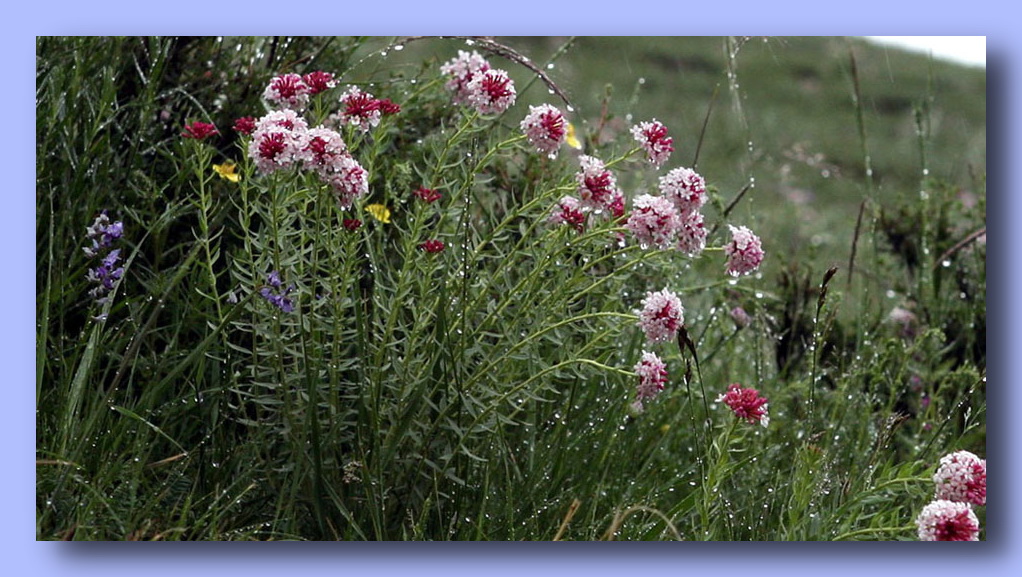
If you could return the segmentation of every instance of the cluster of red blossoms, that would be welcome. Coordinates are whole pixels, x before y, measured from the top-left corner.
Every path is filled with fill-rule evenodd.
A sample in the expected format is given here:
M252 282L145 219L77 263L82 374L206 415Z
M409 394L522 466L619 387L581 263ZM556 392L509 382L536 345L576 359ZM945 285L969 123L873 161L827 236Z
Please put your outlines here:
M442 240L434 239L429 239L420 244L419 247L422 250L429 253L437 253L441 252L445 249L445 245Z
M421 187L412 193L426 203L432 203L440 199L443 195L438 191L423 187Z
M442 198L442 193L436 190L420 186L419 188L413 191L413 195L417 197L427 204L431 204ZM429 239L419 244L418 248L428 253L435 254L441 252L445 249L445 243L438 239Z
M263 98L269 103L283 108L302 109L308 104L309 97L326 91L336 86L336 81L331 73L320 71L315 71L303 76L291 73L274 77L264 91Z
M717 398L715 402L722 402L730 408L738 418L744 419L751 424L759 424L765 427L769 425L768 402L766 398L759 396L759 391L753 388L745 388L737 383L731 383L726 392Z
M213 124L196 121L185 126L184 131L181 135L182 137L191 139L202 140L208 137L219 133L215 126Z

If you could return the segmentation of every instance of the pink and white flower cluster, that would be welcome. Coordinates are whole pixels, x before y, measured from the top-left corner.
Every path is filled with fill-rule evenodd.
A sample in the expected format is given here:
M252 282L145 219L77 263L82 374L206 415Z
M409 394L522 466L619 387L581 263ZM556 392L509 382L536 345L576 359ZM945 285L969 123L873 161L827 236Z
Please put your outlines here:
M607 170L603 162L598 158L582 154L579 158L580 169L575 176L578 195L583 205L597 213L607 210L613 212L615 202L620 202L623 209L623 195L617 184L616 178L612 172Z
M684 323L684 309L680 300L675 293L667 289L656 292L647 292L646 298L641 301L642 309L637 312L639 316L639 324L645 335L648 342L652 343L665 342L672 340Z
M400 111L400 106L387 99L377 99L371 93L365 92L354 86L350 86L340 98L341 109L329 118L340 126L354 126L364 133L378 126L382 117Z
M309 128L308 123L300 114L310 97L335 87L337 83L332 73L316 71L305 75L287 74L274 77L264 91L263 97L267 102L281 108L272 111L257 120L251 117L238 118L233 128L240 134L252 136L248 146L248 154L261 174L267 174L297 166L315 172L321 181L331 186L343 210L350 208L356 199L368 193L368 173L351 154L341 135L335 129L322 126ZM340 98L341 109L330 117L338 126L352 125L365 132L378 125L382 115L395 114L401 107L387 99L379 99L355 87L350 87Z
M490 65L481 55L474 51L470 53L459 50L458 56L443 64L440 68L440 72L449 78L444 87L453 93L453 103L468 105L470 92L468 85L474 77L490 69Z
M639 378L636 393L636 399L631 406L635 412L640 413L644 410L643 402L655 398L664 388L667 381L668 373L666 369L666 365L655 353L644 351L638 363L632 368Z
M292 73L285 74L273 77L263 93L263 99L273 106L297 110L303 109L308 103L310 96L323 92L337 85L332 73L316 71L303 76Z
M680 215L671 201L665 197L642 194L634 199L632 212L624 225L633 235L642 248L652 247L666 249L674 245L681 222Z
M708 233L701 210L708 198L705 179L693 169L679 166L659 178L659 196L645 194L635 198L633 210L625 225L643 248L652 246L658 249L674 248L694 258L705 251ZM726 272L732 276L748 274L758 269L764 257L760 239L746 227L729 226L732 236L731 242L724 247L726 258ZM673 139L667 136L667 128L658 121L654 120L633 126L631 132L645 150L649 161L658 168L666 161L673 149Z
M938 468L933 477L936 486L934 500L923 509L916 520L919 541L978 541L980 527L978 519L972 508L973 505L982 506L986 504L986 461L968 451L955 451L942 457Z
M592 156L583 155L579 157L580 169L575 175L577 196L564 196L553 210L549 220L556 224L567 223L575 227L579 232L583 232L587 219L592 215L607 215L614 220L624 215L624 203L622 191L618 188L615 176L607 169L602 161Z
M520 122L520 127L530 142L540 153L544 153L551 159L556 158L560 145L566 141L567 129L567 122L560 110L549 104L543 104L539 106L530 106L530 113Z
M492 115L503 113L515 103L517 94L514 84L506 71L492 68L486 60L476 52L468 53L460 50L458 56L443 64L440 69L441 73L448 77L445 87L453 93L453 103L471 106L476 109L479 114Z
M704 226L704 218L700 210L706 201L707 196L704 178L694 171L686 168L675 168L660 178L659 185L660 196L642 195L635 199L633 211L625 225L643 247L653 246L660 249L674 248L690 256L698 256L706 247L707 231Z
M648 292L642 302L642 308L636 312L639 317L639 325L646 337L648 343L653 344L670 341L684 325L684 309L680 300L675 293L667 289L656 292ZM634 369L639 378L636 391L636 400L630 405L634 412L641 413L644 409L643 402L654 398L664 387L668 374L666 365L655 353L643 351L642 357Z
M707 192L704 178L693 170L685 167L679 167L670 171L659 179L659 189L662 195L670 200L679 214L679 225L676 231L677 249L693 257L698 256L706 247L707 231L704 226L704 219L701 210L707 199Z
M293 110L285 108L268 113L257 121L248 150L250 156L261 173L266 174L289 168L303 159L308 137L308 126L306 121Z
M673 138L667 136L667 127L662 123L654 119L652 121L642 122L632 127L631 132L634 138L644 149L649 162L658 168L666 162L673 151Z
M962 450L946 455L941 458L939 467L933 477L936 487L935 498L967 503L981 506L986 504L986 460L980 458L971 452Z
M748 274L758 269L764 257L761 241L751 230L744 226L737 227L729 225L732 236L732 241L724 247L727 260L726 270L729 275L736 276L743 274Z
M918 531L918 537L920 541L978 541L980 528L978 519L971 507L968 503L956 502L945 500L935 500L924 507L916 520Z
M320 126L310 129L305 119L289 108L270 112L255 122L248 148L249 157L254 161L259 172L265 174L297 166L314 171L324 183L329 184L337 196L342 209L350 208L354 200L368 193L368 175L366 170L353 158L341 136L334 130Z
M579 200L573 196L567 195L560 199L549 216L548 221L555 225L564 224L572 226L579 232L583 232L586 219L586 214Z
M632 212L625 225L643 248L652 246L658 249L675 248L690 256L698 256L705 249L707 236L701 209L707 199L705 180L692 169L682 167L673 169L659 179L659 197L643 193L634 200ZM667 127L655 119L650 122L642 122L630 128L633 136L645 150L647 158L657 169L668 159L673 149L673 139L667 136Z
M659 189L662 195L670 199L680 213L684 214L701 210L707 199L707 190L704 178L692 169L681 167L671 170L659 179Z

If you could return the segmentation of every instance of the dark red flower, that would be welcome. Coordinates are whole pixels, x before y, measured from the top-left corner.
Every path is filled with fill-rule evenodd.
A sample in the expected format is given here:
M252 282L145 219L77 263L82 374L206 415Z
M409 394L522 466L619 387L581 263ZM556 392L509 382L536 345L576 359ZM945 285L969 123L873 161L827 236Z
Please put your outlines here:
M287 149L286 136L280 132L264 134L262 140L259 142L258 149L260 157L267 160L274 160Z
M380 110L380 101L376 99L367 93L359 92L355 92L345 101L346 105L344 115L349 117L368 118L375 112Z
M759 396L759 392L753 388L743 388L737 383L732 383L725 394L719 396L716 402L723 402L734 412L737 417L742 418L752 424L759 423L766 427L769 421L767 399Z
M345 229L349 231L354 231L361 227L362 221L358 219L343 219L342 224Z
M325 91L336 86L336 82L332 73L320 71L314 71L303 76L302 79L307 86L311 96Z
M276 93L276 100L290 102L301 98L303 94L308 94L309 88L298 74L285 74L272 78L268 91L269 90Z
M419 249L425 251L429 253L437 253L441 252L445 249L445 245L442 241L435 239L431 239L424 242L419 245Z
M218 133L216 127L212 124L197 121L185 126L185 132L181 133L181 137L201 140Z
M414 192L415 195L427 203L432 203L441 198L442 194L438 191L421 187Z
M256 120L252 117L241 117L234 121L233 129L238 132L245 135L251 135L256 128Z
M378 100L378 104L380 112L384 115L389 115L398 113L401 109L400 105L396 104L388 98Z

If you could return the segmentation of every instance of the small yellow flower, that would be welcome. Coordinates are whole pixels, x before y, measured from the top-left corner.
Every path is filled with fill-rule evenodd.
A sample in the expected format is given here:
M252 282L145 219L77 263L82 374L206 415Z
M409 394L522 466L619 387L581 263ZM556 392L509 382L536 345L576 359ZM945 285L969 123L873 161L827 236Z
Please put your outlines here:
M571 122L567 122L567 128L566 143L571 147L578 150L582 150L582 144L578 138L577 139L575 128Z
M666 433L670 430L671 426L670 424L665 424L660 427L661 434L662 433Z
M385 206L381 204L370 204L365 207L366 211L377 220L385 224L390 223L390 218L391 214L389 209Z
M236 183L240 181L240 174L236 173L236 164L229 160L221 164L214 164L213 169L220 177L228 180L231 182Z

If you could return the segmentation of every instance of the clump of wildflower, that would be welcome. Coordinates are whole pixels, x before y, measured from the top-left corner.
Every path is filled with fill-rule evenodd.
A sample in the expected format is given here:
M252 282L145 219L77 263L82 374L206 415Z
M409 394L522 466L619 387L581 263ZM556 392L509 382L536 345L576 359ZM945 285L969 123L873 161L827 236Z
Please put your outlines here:
M946 455L941 458L939 467L933 477L936 487L935 498L951 501L976 505L986 505L986 461L968 451L963 450Z
M89 259L100 257L99 264L88 270L86 277L89 282L97 285L89 291L89 296L95 300L97 304L101 305L107 302L109 292L113 290L116 283L122 276L124 271L123 267L117 266L120 259L120 248L113 248L114 242L123 236L123 223L119 221L112 223L104 210L87 230L87 235L90 241L90 246L83 247L83 251Z
M582 154L579 159L580 169L575 176L578 186L577 190L583 206L590 208L597 212L604 210L610 210L615 200L620 199L622 204L620 208L623 215L623 197L618 189L615 176L607 169L602 161L597 158Z
M640 379L636 389L636 400L631 406L637 412L643 412L643 402L655 398L664 388L667 381L668 373L666 369L666 365L655 353L643 351L641 358L633 369Z
M342 222L342 226L347 230L352 232L356 230L362 226L362 221L358 219L351 219L345 218Z
M561 198L557 205L554 208L548 220L554 224L566 224L574 227L577 231L581 232L584 228L586 216L583 211L581 202L573 196L568 195Z
M684 309L680 300L676 294L667 289L656 292L647 292L646 297L641 301L642 309L637 312L639 316L639 324L649 343L666 342L672 340L684 323Z
M307 167L311 168L321 175L325 175L336 171L335 168L344 156L349 156L346 145L340 134L331 129L320 126L308 130L305 139L305 146L303 150L303 159Z
M308 126L305 120L291 109L285 109L268 113L257 121L248 150L249 157L253 159L258 170L264 174L287 168L304 158L308 132Z
M332 73L321 71L316 71L302 75L302 80L307 87L309 96L318 94L335 87L337 83Z
M343 210L349 209L357 198L364 196L368 193L368 173L351 155L342 155L332 164L332 170L320 176L332 187L338 199L338 203Z
M745 226L737 227L729 225L732 236L732 241L724 247L725 254L727 258L727 273L733 276L737 276L755 271L760 265L764 257L760 239Z
M357 87L351 86L341 97L342 110L333 116L341 126L355 125L361 132L367 132L378 125L382 115L380 103L372 94L362 91Z
M544 153L550 158L556 158L559 147L566 140L566 121L562 113L555 107L549 104L543 104L539 106L530 106L530 111L520 123L520 127L530 142L540 153Z
M233 129L237 132L244 135L250 135L256 130L256 121L252 116L247 116L236 119L233 125Z
M114 287L115 283L122 277L124 271L123 267L118 267L117 265L120 259L120 249L113 249L103 257L99 265L89 270L86 276L88 281L97 285L99 285L90 290L89 295L96 300L97 304L102 305L109 299L108 294Z
M433 254L441 252L445 249L445 245L442 240L434 239L430 239L425 241L419 245L419 249L429 253Z
M455 104L469 104L469 83L478 75L490 69L490 65L481 55L474 51L470 53L459 50L458 56L443 64L440 68L441 73L449 77L444 87L453 92L453 100Z
M420 187L412 193L428 204L432 203L440 199L443 195L438 191L424 187Z
M195 121L185 126L181 136L188 139L202 140L208 137L219 133L214 124Z
M673 150L673 139L667 136L667 129L665 125L655 119L650 122L642 122L632 127L631 132L634 138L645 150L647 158L657 169L666 162Z
M503 113L516 102L516 90L513 82L506 71L497 69L489 69L475 76L468 84L468 103L476 109L481 115L493 115Z
M707 200L707 193L704 178L691 169L680 167L671 170L659 179L659 189L662 195L671 200L681 214L685 214L700 210Z
M319 176L321 180L331 186L342 209L346 210L351 207L355 200L368 193L368 173L350 154L340 134L333 130L323 127L311 128L306 134L302 159L306 166L314 170Z
M758 423L765 427L769 425L768 409L768 399L759 396L759 392L753 388L744 388L736 382L728 386L727 392L717 397L716 402L722 402L728 406L738 418L742 418L751 424Z
M278 271L274 270L267 275L267 286L262 287L260 294L269 302L285 313L290 313L294 310L292 301L286 296L293 290L294 286L290 285L281 293L282 283Z
M705 248L708 232L704 225L704 216L699 211L694 211L682 215L679 219L680 225L677 232L677 247L679 251L686 254L691 257L699 256Z
M681 223L677 211L671 201L662 197L643 194L635 199L632 212L625 225L643 248L650 246L664 249L672 245L675 240L679 227Z
M916 520L919 541L978 541L978 537L980 528L978 519L969 504L938 499L925 506Z
M87 235L91 242L91 246L82 248L87 257L92 258L111 247L115 241L121 238L123 234L123 223L119 221L111 223L106 211L102 211L96 218L91 226L87 228Z
M274 106L290 109L302 109L307 105L310 93L310 88L299 74L289 73L273 77L263 93L262 98Z

